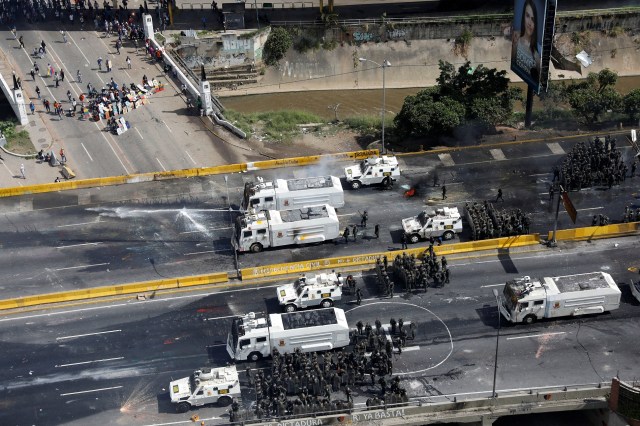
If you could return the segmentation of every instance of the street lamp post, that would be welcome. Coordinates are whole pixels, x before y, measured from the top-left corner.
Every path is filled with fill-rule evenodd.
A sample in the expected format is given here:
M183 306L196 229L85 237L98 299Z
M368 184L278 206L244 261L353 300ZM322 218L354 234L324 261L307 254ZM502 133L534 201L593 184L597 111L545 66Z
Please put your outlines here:
M501 325L501 320L500 305L499 294L497 289L493 289L493 293L495 297L497 304L498 324L495 353L494 364L493 384L492 393L492 398L497 398L496 391L496 383L497 369L498 355L499 341Z
M386 106L386 92L385 71L387 67L391 66L391 63L385 59L382 64L376 62L366 58L361 58L359 58L359 62L370 62L382 68L383 73L382 84L383 99L382 102L382 141L381 139L382 147L382 154L386 154L385 145L385 128Z

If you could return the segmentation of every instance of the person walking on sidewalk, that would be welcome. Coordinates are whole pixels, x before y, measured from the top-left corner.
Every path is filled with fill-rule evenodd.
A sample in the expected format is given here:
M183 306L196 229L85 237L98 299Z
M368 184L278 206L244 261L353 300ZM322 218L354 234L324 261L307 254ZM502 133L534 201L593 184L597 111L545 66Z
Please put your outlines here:
M22 178L22 179L26 179L25 168L24 164L21 164L20 166L20 170Z
M38 99L41 99L41 94L40 90L38 86L36 86L35 91L37 95Z
M31 68L30 73L31 76L33 81L35 81L35 72L33 68Z
M32 115L34 115L35 111L35 106L32 100L29 105L30 110Z
M68 43L67 36L64 30L60 30L60 34L61 34L63 39L63 43Z
M62 82L64 82L65 76L64 70L62 68L60 71L60 77Z

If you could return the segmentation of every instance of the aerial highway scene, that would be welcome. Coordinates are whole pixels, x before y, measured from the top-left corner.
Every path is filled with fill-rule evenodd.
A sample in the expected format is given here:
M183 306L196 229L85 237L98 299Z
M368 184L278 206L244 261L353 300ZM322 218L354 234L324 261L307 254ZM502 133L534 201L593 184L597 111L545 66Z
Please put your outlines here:
M515 0L507 1L315 0L311 1L153 0L0 0L0 360L0 425L396 425L451 424L480 425L626 425L640 422L640 396L637 335L640 324L640 78L640 8L632 1Z

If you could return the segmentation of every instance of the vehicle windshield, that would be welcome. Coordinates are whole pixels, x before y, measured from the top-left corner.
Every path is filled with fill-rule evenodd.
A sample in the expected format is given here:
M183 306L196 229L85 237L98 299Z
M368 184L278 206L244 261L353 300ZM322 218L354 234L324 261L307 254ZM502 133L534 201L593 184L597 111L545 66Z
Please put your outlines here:
M513 292L513 287L507 283L504 288L503 293L505 306L510 310L512 311L514 310L517 303L518 299L517 295Z
M305 282L304 282L300 279L299 279L295 282L294 286L297 295L300 296L303 291L305 287Z
M427 223L429 219L429 217L424 210L418 214L417 218L421 226L424 227Z

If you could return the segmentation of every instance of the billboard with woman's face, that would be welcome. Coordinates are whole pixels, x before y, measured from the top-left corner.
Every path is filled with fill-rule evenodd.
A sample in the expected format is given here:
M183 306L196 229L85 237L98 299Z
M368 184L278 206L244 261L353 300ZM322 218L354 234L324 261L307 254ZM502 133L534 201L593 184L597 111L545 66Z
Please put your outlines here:
M552 0L515 0L514 11L514 18L512 28L512 44L511 69L538 93L540 89L541 74L543 58L548 56L550 52L543 52L543 40L553 37L553 29L549 34L545 34L545 19L547 15L547 2Z

